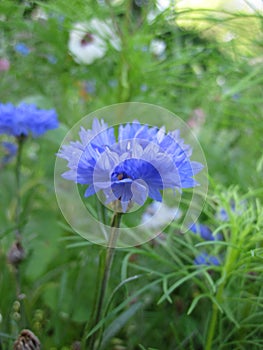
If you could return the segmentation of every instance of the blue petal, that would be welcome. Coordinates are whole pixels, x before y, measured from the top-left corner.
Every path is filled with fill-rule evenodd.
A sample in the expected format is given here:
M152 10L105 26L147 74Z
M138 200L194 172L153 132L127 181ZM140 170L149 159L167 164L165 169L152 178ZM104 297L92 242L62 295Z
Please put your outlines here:
M146 183L142 181L138 180L136 180L132 183L131 188L132 195L132 200L136 203L140 205L143 205L145 202L147 198L148 194L148 187Z
M213 265L218 266L220 265L220 263L219 259L215 256L211 256L209 255L205 252L204 252L200 254L194 259L194 264L199 265L205 265L209 266Z
M162 200L162 196L159 190L154 187L149 187L149 197L157 201L161 202Z
M93 185L90 185L86 190L84 196L87 197L88 197L96 193L95 189Z

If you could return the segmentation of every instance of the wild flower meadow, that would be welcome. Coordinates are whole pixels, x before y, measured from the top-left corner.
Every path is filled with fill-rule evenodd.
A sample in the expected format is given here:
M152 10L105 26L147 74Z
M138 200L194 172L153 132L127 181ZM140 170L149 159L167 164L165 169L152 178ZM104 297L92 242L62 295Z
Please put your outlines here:
M263 238L262 136L263 54L262 45L263 4L258 0L208 2L149 0L61 0L27 1L1 0L0 5L0 97L0 350L85 350L255 350L263 348Z

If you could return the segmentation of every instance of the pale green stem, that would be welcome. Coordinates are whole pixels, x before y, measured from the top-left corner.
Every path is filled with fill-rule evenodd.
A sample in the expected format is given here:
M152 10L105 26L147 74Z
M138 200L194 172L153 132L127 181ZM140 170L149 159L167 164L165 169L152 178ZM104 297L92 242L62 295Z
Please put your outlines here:
M236 256L238 252L237 249L238 248L228 247L227 259L224 267L222 273L222 281L220 285L216 294L216 300L218 305L222 304L223 300L223 296L224 288L228 280L229 274L232 270L234 261L236 260ZM205 350L210 350L215 349L211 346L213 346L213 342L216 330L217 323L218 317L218 311L219 311L218 307L214 302L212 309L212 313L207 337L205 346Z

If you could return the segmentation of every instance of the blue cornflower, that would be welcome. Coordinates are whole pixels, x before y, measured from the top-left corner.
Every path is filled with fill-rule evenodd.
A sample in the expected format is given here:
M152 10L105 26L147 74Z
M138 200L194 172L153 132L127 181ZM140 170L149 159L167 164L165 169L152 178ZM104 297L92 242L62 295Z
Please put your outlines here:
M207 226L203 224L197 223L196 224L192 224L190 228L191 231L196 234L199 234L201 238L202 238L205 240L211 240L209 241L218 240L222 240L222 236L219 232L215 235L213 235L213 233L211 229Z
M194 264L197 265L203 265L212 266L210 265L219 266L220 264L220 263L219 259L215 256L208 255L208 254L204 252L200 254L194 259Z
M26 45L23 43L17 43L14 47L15 51L24 56L27 56L30 52L30 48Z
M72 142L68 145L64 145L59 152L58 156L67 160L69 170L62 175L65 179L72 180L80 184L89 185L84 195L88 197L100 191L105 194L105 203L116 203L121 205L121 211L125 212L134 202L142 206L148 197L158 201L162 201L161 191L168 188L175 189L190 188L198 185L193 176L199 172L203 167L200 163L190 161L191 149L179 136L179 130L166 133L164 128L151 127L141 124L137 121L119 126L117 139L115 135L113 127L108 127L105 122L94 119L91 131L80 128L80 141Z
M10 103L4 104L0 103L0 134L7 134L12 135L16 137L25 136L31 134L35 137L39 136L46 132L47 130L57 128L58 126L57 114L56 114L55 110L42 110L37 108L34 104L30 104L22 103L16 106Z

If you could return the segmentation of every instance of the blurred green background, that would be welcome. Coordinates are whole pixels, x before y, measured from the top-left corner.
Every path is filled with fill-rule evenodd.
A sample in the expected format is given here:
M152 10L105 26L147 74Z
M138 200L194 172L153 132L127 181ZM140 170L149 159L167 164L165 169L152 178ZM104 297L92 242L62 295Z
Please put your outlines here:
M238 275L227 283L225 298L229 303L222 307L222 317L214 349L258 349L262 348L262 239L261 205L262 201L263 91L263 20L262 1L215 1L212 8L210 1L168 1L132 0L116 1L74 0L24 1L2 0L0 4L0 102L17 104L22 101L34 103L41 108L56 108L61 127L27 143L23 154L22 185L24 226L23 241L27 256L21 266L24 301L17 301L14 272L6 262L6 255L13 241L13 220L16 201L14 186L14 161L0 168L0 243L0 349L11 349L13 341L22 327L28 327L38 335L44 349L78 349L75 342L80 340L91 310L99 254L101 247L92 245L75 234L65 221L57 206L53 183L55 155L67 131L84 116L110 104L133 101L151 103L166 108L184 120L197 136L206 157L211 182L206 206L200 218L217 230L222 224L215 217L216 210L223 206L231 213L229 202L247 200L250 215L233 216L227 226L222 229L234 234L226 235L230 241L239 235L238 227L247 233L242 236ZM120 251L117 255L112 278L112 287L131 276L139 276L116 293L112 308L115 312L107 322L110 326L106 334L105 349L170 349L204 349L213 298L220 283L220 267L211 273L205 267L204 280L196 273L169 293L169 286L192 273L194 256L197 252L195 237L174 235L176 224L167 230L169 244L150 243L140 248ZM89 64L81 63L69 49L70 36L76 23L88 23L95 19L108 24L118 42L117 50L106 37L105 55ZM239 300L240 310L230 296L237 295L238 285L244 291ZM256 260L249 261L249 252L258 248L261 255ZM198 309L187 316L187 311L194 299ZM9 137L0 134L0 141L10 141ZM242 325L242 320L253 314L250 319ZM5 156L5 150L0 148L0 157ZM166 301L158 304L163 294ZM103 30L100 21L97 31ZM222 248L215 246L216 254ZM206 295L202 298L195 299L197 295ZM252 272L247 281L244 276ZM122 318L116 318L121 311Z

